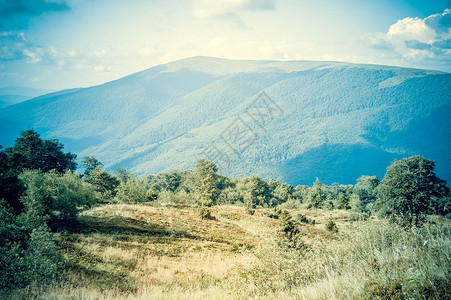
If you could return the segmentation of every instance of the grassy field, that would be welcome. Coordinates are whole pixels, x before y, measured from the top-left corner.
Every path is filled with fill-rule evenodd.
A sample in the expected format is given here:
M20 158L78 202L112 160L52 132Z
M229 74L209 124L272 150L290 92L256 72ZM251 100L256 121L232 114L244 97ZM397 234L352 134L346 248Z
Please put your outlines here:
M320 299L451 299L451 228L449 220L435 217L432 224L421 229L405 230L373 217L365 221L359 221L359 215L343 210L328 211L324 210L291 209L292 217L301 212L316 224L296 223L306 247L302 252L280 249L275 241L279 220L268 217L273 209L257 209L254 215L246 214L245 208L231 205L214 206L210 209L213 219L202 219L197 208L180 208L166 207L155 203L151 205L131 205L121 204L100 206L84 212L80 216L80 225L74 232L57 234L56 238L66 262L65 272L57 284L44 288L33 287L10 296L13 300L32 297L39 299L247 299L251 298ZM325 222L332 220L337 224L338 234L325 230Z

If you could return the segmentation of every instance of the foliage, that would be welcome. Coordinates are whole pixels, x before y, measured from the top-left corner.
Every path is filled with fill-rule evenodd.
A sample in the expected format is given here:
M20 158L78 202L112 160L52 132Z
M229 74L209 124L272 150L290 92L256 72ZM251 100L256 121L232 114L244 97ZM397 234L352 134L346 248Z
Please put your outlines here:
M46 218L36 215L37 211L28 210L26 207L20 216L13 215L4 200L0 199L0 270L0 290L5 289L14 289L27 286L31 284L37 284L41 285L49 283L56 279L60 265L60 259L57 253L57 248L47 225L46 224ZM28 222L33 219L35 222Z
M329 231L334 233L338 233L338 228L335 222L331 220L328 220L325 225L325 229Z
M317 178L313 185L309 190L308 194L307 195L307 200L308 208L321 208L325 202L327 198L328 193L327 186L320 182L318 178Z
M26 189L23 195L20 199L27 211L26 215L33 211L33 216L48 216L50 226L55 229L59 230L71 227L76 223L77 209L78 206L88 205L98 202L99 196L91 185L83 182L78 176L70 171L68 171L63 174L59 174L55 171L44 173L34 170L27 170L18 176ZM27 222L34 223L32 219Z
M200 207L198 210L198 215L203 219L215 220L215 217L211 215L211 212L208 208L204 207Z
M380 183L379 179L375 176L367 176L363 175L358 179L356 184L354 188L354 193L358 195L361 202L361 206L360 210L363 212L370 210L372 203L376 202L377 194L377 187Z
M297 213L295 217L295 221L298 222L310 224L315 224L316 222L315 220L307 218L306 216L300 213Z
M351 207L349 203L349 199L345 194L341 194L339 197L337 205L338 210L339 209L346 209L346 210L351 208Z
M192 171L188 170L174 170L174 171L156 174L157 175L150 175L146 176L146 187L153 190L157 191L168 190L166 191L176 192L183 189L187 192L193 192L193 184Z
M146 193L146 197L148 201L154 201L158 199L159 194L155 191L151 189L148 189Z
M245 205L250 208L255 208L258 206L265 207L269 205L269 191L268 186L266 182L260 178L256 176L251 177L247 178L243 181L244 185L243 194L244 192L243 198Z
M118 167L115 171L114 173L116 178L121 182L126 182L129 177L134 175L132 174L125 169L120 167Z
M196 202L191 194L189 194L183 190L181 190L176 193L169 191L163 190L158 193L158 197L157 198L158 202L164 204L177 207L195 206Z
M272 191L272 193L271 206L275 206L286 202L290 199L292 198L293 188L291 185L284 183L279 183Z
M252 215L256 214L255 213L255 209L247 207L246 206L246 210L245 210L247 214Z
M147 191L144 180L139 179L135 179L132 175L129 175L126 181L121 181L116 189L116 194L115 201L121 203L137 203L144 202L148 201L147 195Z
M216 201L219 194L218 184L219 182L216 165L212 162L204 159L200 159L196 165L193 176L194 178L194 189L197 196L201 205L205 206L209 206L213 205Z
M53 170L60 172L67 170L75 170L76 166L76 155L69 153L64 153L62 150L64 146L55 139L51 140L42 140L37 132L32 129L21 132L21 137L17 138L13 147L5 149L5 152L9 159L13 162L12 166L18 170L30 169L39 170L42 172Z
M97 168L103 168L103 164L94 157L84 157L81 163L81 165L85 168L84 175L85 176L89 176L89 173L96 169Z
M116 189L120 183L118 179L104 170L101 166L97 166L86 173L86 170L84 177L85 181L93 185L96 191L102 195L102 200L106 201L112 198L116 195Z
M291 214L285 210L280 213L279 219L280 223L279 236L278 243L280 247L297 251L304 249L305 245L301 239L299 230L296 227L292 219Z
M22 132L20 137L16 139L14 146L7 148L0 153L0 198L5 199L12 208L15 214L19 214L23 206L19 199L24 190L23 186L17 176L23 171L27 169L39 170L41 172L46 172L52 170L59 172L63 172L66 170L74 170L76 167L76 155L62 152L63 146L56 139L52 140L42 140L37 132L31 129Z
M381 215L388 218L392 221L397 222L406 226L417 226L421 225L425 218L425 214L432 211L437 207L440 199L449 195L449 190L446 186L446 182L435 175L434 171L435 163L419 155L394 161L388 168L384 178L379 185L377 189L377 205Z

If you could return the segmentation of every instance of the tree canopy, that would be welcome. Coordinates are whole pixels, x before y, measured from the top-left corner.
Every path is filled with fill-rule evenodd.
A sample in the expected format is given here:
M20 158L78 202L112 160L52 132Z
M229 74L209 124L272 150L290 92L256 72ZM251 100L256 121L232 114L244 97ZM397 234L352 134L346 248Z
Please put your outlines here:
M377 206L381 214L398 223L408 226L420 225L424 219L424 215L437 206L441 198L449 196L449 190L446 185L446 181L438 178L434 172L435 162L418 155L410 157L395 161L388 167L384 178L377 188Z

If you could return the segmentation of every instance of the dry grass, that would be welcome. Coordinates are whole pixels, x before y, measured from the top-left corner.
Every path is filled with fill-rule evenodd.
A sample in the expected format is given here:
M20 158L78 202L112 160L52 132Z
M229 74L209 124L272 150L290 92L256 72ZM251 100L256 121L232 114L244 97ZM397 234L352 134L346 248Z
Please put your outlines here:
M253 298L282 299L346 299L393 298L400 295L397 282L404 283L403 292L412 293L411 288L422 289L423 293L434 298L440 289L446 288L450 281L439 281L450 274L450 237L449 223L419 231L405 232L382 221L349 222L349 211L308 210L303 208L289 210L292 215L300 213L316 221L315 225L301 223L296 225L300 231L303 239L309 246L309 250L301 254L283 251L274 245L274 233L279 221L268 217L272 209L258 209L253 216L246 214L243 207L229 205L215 206L209 209L215 220L201 219L196 208L155 207L143 204L135 205L118 204L98 207L82 213L80 217L82 226L73 232L58 235L57 240L68 263L63 279L53 286L45 288L31 288L9 296L13 299L33 298L44 299L245 299ZM329 220L334 220L340 232L336 234L324 230L324 225ZM425 250L417 245L426 238L430 239L430 247ZM441 285L438 289L431 288L434 284Z

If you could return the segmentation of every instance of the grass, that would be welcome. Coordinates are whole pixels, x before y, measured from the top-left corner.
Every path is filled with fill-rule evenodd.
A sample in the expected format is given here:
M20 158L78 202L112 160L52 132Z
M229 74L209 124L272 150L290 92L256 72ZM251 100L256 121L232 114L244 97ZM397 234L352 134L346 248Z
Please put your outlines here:
M50 287L31 287L6 297L13 299L33 298L40 299L246 299L252 298L283 299L451 299L451 230L450 221L435 216L434 223L420 229L405 230L373 217L366 221L359 221L348 211L309 210L301 208L288 210L294 216L300 212L316 224L300 223L296 224L307 247L303 252L286 251L276 246L275 233L280 221L269 217L272 209L257 209L253 215L246 214L244 207L229 205L214 206L209 209L213 219L202 218L197 208L180 208L162 207L139 204L133 205L118 204L100 206L80 214L81 225L72 232L57 234L55 237L61 249L60 253L66 260L66 267L61 280ZM330 219L338 226L338 233L326 231L325 225ZM427 239L428 246L422 246Z

